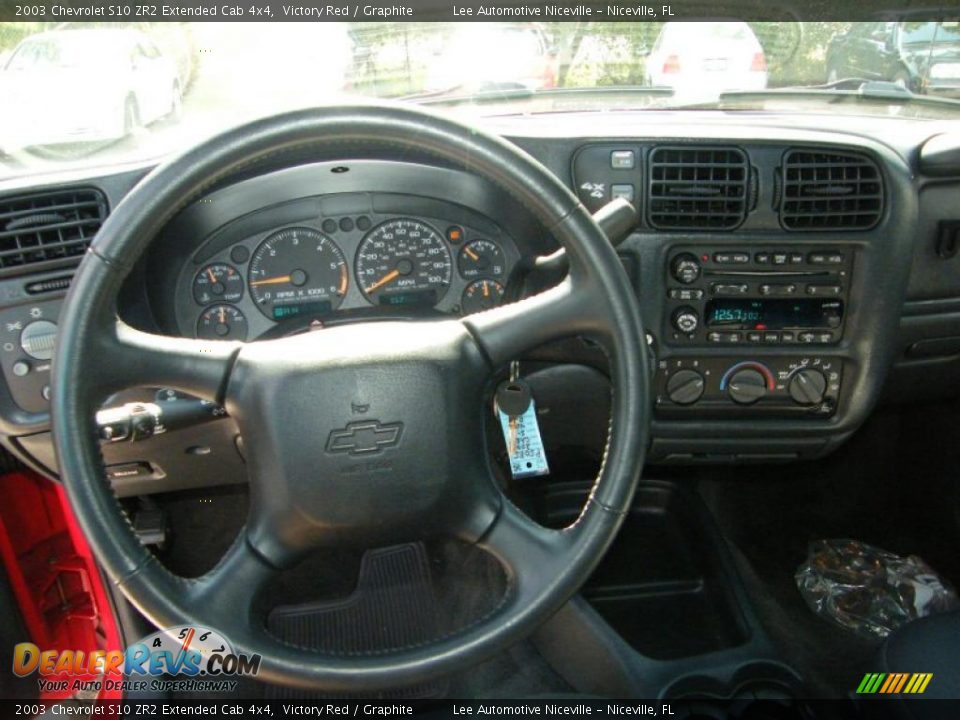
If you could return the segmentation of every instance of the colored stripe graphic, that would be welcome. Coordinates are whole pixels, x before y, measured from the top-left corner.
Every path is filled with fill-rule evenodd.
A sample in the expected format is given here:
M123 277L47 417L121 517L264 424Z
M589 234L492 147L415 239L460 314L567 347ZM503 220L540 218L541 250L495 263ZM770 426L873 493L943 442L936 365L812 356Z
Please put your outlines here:
M856 691L857 694L923 694L933 677L932 673L867 673L863 677Z

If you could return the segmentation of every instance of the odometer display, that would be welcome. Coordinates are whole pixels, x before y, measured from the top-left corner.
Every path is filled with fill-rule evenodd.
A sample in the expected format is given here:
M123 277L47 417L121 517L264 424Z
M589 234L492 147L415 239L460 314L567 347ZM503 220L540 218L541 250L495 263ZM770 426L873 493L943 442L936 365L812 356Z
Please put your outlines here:
M295 227L279 231L266 238L254 252L250 264L249 281L251 296L265 315L270 319L277 320L299 314L290 311L291 306L304 305L313 308L325 308L328 312L338 308L347 292L349 280L349 271L342 251L330 238L313 228Z
M432 293L436 303L442 299L450 285L452 273L452 257L443 236L424 222L408 219L399 219L386 222L373 229L363 240L358 250L356 264L357 281L366 298L374 304L394 304L389 301L391 296L422 297Z

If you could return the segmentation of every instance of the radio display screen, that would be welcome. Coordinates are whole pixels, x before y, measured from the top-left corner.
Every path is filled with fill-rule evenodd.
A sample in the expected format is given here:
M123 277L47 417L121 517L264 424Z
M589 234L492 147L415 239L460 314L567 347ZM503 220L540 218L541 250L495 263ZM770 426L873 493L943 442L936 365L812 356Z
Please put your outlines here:
M771 330L790 328L815 328L828 326L828 316L842 315L842 302L835 300L807 299L716 299L708 302L706 308L706 326L711 327L722 327L746 329Z

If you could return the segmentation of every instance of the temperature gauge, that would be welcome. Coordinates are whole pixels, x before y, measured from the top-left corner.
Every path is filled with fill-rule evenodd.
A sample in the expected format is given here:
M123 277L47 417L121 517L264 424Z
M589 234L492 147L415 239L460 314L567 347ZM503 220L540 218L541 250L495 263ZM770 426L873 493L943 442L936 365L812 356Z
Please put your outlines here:
M499 304L503 296L504 288L500 283L487 279L473 281L466 288L462 296L461 305L462 314L467 315L489 309Z
M499 277L503 275L505 268L504 256L500 247L494 242L480 238L471 242L462 248L458 257L458 268L461 276L468 280L480 277Z
M193 285L193 293L196 302L201 305L208 305L214 302L237 302L242 298L244 290L244 280L240 274L233 266L223 263L216 263L204 267L195 277Z
M199 318L197 329L197 337L201 339L226 340L236 340L243 341L247 339L248 326L246 317L239 309L231 305L222 304L212 306L204 311Z

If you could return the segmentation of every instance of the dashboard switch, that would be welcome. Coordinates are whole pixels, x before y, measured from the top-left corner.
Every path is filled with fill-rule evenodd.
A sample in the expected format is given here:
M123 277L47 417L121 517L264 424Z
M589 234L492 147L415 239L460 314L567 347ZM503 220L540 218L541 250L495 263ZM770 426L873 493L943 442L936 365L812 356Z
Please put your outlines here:
M20 343L24 352L32 358L40 360L48 360L52 359L57 330L57 326L54 322L47 320L37 320L26 325L20 334Z
M737 371L729 380L727 387L727 393L734 402L745 405L755 403L765 395L767 390L767 384L763 375L756 369L749 368Z
M612 169L633 169L635 166L635 154L633 150L616 150L611 152L610 161L610 165Z
M791 398L799 405L810 406L819 404L823 401L827 387L827 380L821 371L811 368L807 368L797 371L791 378L788 389Z
M672 374L669 378L666 386L667 394L671 401L680 405L689 405L697 402L703 394L705 386L704 378L698 371L683 369Z

